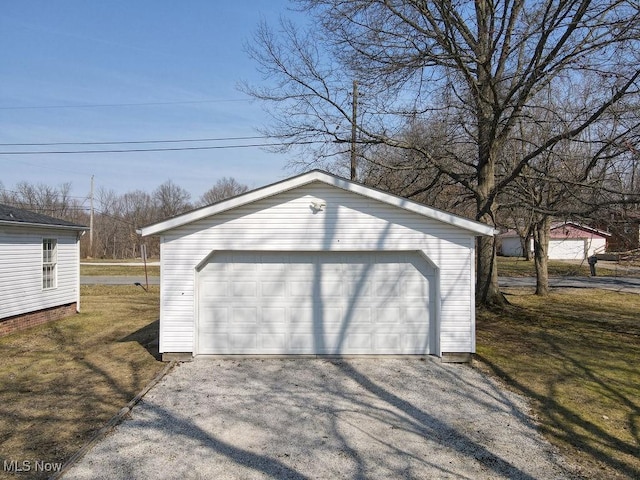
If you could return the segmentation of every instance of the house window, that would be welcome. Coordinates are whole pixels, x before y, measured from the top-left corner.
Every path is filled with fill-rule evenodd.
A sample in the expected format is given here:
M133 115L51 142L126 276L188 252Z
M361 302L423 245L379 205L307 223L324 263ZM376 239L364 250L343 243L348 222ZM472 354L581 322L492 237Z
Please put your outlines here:
M57 258L57 240L53 239L43 239L42 248L43 261L42 282L43 289L49 289L56 288Z

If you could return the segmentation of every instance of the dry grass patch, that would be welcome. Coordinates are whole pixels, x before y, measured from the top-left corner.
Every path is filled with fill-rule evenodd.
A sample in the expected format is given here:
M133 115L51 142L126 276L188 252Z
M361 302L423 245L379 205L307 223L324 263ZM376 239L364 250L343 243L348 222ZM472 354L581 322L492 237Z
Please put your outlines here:
M542 430L551 441L567 451L585 466L585 475L589 478L640 478L640 363L640 295L598 290L561 290L545 298L533 295L530 290L514 289L506 291L513 305L499 312L479 311L477 328L478 358L486 368L501 377L511 388L532 398Z
M143 262L142 258L123 258L125 259L119 258L92 258L89 257L81 259L82 262L95 263L105 263L107 264L116 262L121 263L142 264ZM159 257L148 257L146 262L155 262L159 261Z
M149 294L134 286L82 286L82 314L11 335L0 339L3 357L0 372L0 460L63 462L76 452L84 443L144 387L164 366L157 358L158 287L151 287ZM29 478L39 478L31 472ZM0 471L0 476L10 474Z
M523 258L515 257L498 257L498 274L503 277L525 277L536 276L534 260L528 261ZM549 260L548 265L548 272L550 276L560 277L567 276L590 276L590 269L586 260L580 263L577 263L573 261ZM597 265L597 274L600 276L634 276L634 274L622 269L619 270L605 267L601 265Z

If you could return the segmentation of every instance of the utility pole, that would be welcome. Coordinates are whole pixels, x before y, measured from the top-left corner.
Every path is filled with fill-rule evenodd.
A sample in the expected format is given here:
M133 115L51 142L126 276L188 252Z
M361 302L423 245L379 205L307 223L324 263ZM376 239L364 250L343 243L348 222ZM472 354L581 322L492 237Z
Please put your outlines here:
M93 243L94 221L94 175L91 176L90 200L90 221L89 244L89 256L93 258Z
M357 81L353 80L352 107L351 134L351 165L350 176L351 180L356 181L356 168L357 164L356 155L356 145L357 123L357 112L358 92L358 88Z

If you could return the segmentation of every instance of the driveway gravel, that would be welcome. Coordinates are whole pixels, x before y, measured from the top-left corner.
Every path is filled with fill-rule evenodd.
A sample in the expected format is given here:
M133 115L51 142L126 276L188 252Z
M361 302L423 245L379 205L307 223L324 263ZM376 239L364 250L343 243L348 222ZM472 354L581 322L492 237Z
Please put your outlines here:
M64 479L261 479L265 478L316 479L460 478L467 479L549 479L572 478L572 468L537 432L524 398L502 389L495 381L467 365L443 364L433 359L249 359L229 360L201 358L177 366L136 405L129 417L65 474Z

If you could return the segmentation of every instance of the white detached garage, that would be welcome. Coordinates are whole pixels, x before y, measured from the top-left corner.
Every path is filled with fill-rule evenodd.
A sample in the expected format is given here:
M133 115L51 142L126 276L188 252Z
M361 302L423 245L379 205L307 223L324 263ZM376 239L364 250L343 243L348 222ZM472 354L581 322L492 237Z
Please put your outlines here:
M474 278L475 236L494 234L492 227L450 214L319 171L313 171L141 229L142 236L161 234L161 288L160 351L164 357L188 355L432 355L457 357L475 352Z

